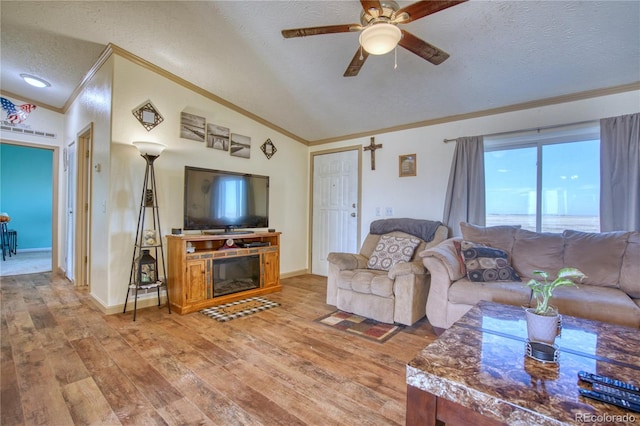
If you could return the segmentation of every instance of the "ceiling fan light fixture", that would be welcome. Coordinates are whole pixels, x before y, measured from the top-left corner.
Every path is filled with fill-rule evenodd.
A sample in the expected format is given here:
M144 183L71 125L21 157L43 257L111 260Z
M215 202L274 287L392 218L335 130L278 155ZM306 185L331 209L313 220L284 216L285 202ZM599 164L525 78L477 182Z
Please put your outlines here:
M369 53L375 55L382 55L388 53L396 47L402 36L402 32L396 25L382 22L374 24L364 29L359 36L360 45Z

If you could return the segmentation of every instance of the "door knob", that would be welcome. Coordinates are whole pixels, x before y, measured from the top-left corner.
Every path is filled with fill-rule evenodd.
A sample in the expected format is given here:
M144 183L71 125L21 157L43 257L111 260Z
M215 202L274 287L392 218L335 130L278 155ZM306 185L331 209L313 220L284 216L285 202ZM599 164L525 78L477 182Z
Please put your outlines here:
M356 217L356 213L354 212L355 213L351 213L351 217Z

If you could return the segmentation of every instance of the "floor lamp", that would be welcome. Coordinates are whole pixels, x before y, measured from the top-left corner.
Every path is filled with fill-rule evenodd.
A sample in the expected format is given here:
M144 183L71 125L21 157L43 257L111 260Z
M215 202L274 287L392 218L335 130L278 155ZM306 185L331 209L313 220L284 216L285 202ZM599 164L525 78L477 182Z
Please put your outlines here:
M158 307L161 303L160 289L166 282L167 278L161 228L160 224L154 168L154 162L166 147L165 145L153 142L138 141L133 143L146 161L146 165L135 242L128 288L123 311L125 314L129 297L133 290L134 296L134 306L133 321L136 321L138 294L139 290L157 289ZM165 286L169 313L171 313L168 286ZM158 274L159 258L162 266L162 279Z

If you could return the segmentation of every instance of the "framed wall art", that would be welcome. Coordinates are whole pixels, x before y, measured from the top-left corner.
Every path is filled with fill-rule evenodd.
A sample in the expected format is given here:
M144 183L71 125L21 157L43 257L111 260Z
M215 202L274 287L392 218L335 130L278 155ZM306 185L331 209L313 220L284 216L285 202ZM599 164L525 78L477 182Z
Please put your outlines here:
M229 128L207 123L207 141L206 146L210 148L226 151L229 151L230 141L230 130Z
M180 137L197 141L201 142L205 142L205 118L192 114L184 112L181 112Z
M237 134L231 134L230 155L250 159L251 138L250 137Z
M410 154L406 155L399 155L399 177L417 176L416 175L417 166L416 162L417 162L416 154Z

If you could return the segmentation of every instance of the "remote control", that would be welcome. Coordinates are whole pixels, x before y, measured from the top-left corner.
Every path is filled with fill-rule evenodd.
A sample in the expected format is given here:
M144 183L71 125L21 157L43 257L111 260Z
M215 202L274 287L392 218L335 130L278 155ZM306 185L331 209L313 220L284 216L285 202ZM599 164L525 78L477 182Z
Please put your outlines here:
M617 380L604 376L594 374L583 371L580 371L578 374L579 379L592 383L600 383L610 387L618 388L628 392L640 395L640 388L628 383Z
M635 404L625 400L613 396L607 395L591 390L584 389L580 388L579 391L582 396L600 401L620 407L627 410L640 413L640 404Z
M597 392L623 399L635 404L640 404L640 395L634 393L628 392L618 388L612 387L597 382L592 384L592 389Z

